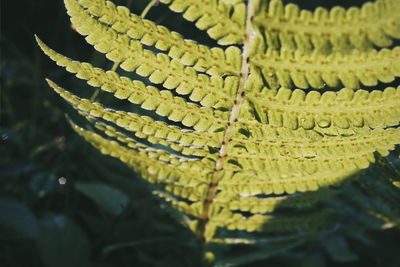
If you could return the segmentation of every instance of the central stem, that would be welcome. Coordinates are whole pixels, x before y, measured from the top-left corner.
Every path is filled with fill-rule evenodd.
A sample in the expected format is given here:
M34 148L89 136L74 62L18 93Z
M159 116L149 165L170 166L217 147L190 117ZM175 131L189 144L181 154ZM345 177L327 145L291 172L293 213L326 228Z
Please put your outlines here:
M209 184L207 195L204 201L203 212L201 217L200 234L201 239L205 243L209 241L205 236L209 219L210 209L217 193L217 189L226 160L228 147L230 145L232 132L234 131L235 127L244 98L250 72L249 63L249 58L252 45L254 40L255 32L252 25L252 21L254 9L254 4L255 0L248 0L247 10L246 25L243 41L242 56L242 61L238 88L231 112L229 118L222 143L218 153L218 156L212 178Z

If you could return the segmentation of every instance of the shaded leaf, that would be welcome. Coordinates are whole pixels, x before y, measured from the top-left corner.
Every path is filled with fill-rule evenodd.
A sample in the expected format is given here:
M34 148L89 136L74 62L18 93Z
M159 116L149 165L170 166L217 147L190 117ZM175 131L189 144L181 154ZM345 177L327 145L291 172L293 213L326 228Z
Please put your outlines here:
M349 262L358 260L358 258L356 254L355 254L350 250L346 241L343 237L338 236L327 240L326 243L323 243L325 248L329 254L332 259L339 262Z
M50 175L46 173L38 173L32 177L30 184L30 187L31 191L41 196L52 191L55 188L56 184L56 178L54 175Z
M72 266L77 267L89 267L90 249L90 244L84 232L68 217L61 215L56 216L46 217L40 221L40 235L37 241L39 253L46 267L68 267Z
M18 162L16 163L9 164L2 166L0 166L0 176L11 176L13 177L21 175L29 172L33 170L35 166L33 163L25 162Z
M35 216L25 204L23 204L16 200L9 198L2 197L0 200L0 225L6 228L11 229L22 235L22 237L33 238L38 237L38 225L37 220Z
M121 191L102 183L78 183L74 185L76 189L91 199L99 206L107 212L113 215L118 215L122 213L125 209L129 202L129 198Z

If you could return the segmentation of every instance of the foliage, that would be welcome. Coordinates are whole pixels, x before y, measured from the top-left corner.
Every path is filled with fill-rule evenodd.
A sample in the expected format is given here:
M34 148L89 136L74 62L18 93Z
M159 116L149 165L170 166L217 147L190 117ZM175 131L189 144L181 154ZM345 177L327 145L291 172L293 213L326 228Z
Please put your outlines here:
M193 21L221 44L244 43L244 54L234 46L213 49L185 40L178 35L128 12L111 4L95 6L105 1L78 1L65 1L76 30L90 37L86 39L123 69L106 72L90 64L73 61L53 51L38 39L42 49L55 61L89 83L137 105L126 105L103 96L106 106L115 106L120 110L106 109L102 105L75 96L50 81L50 85L94 125L97 132L85 130L73 124L73 128L103 152L123 160L156 186L152 192L171 203L179 212L164 208L208 242L207 248L215 253L217 266L248 264L269 258L269 264L292 264L300 257L309 265L362 261L374 244L383 242L373 232L382 229L397 236L399 223L398 152L393 152L387 159L373 153L377 151L384 155L398 143L399 89L377 87L358 91L359 83L370 86L379 81L388 82L398 75L398 48L376 52L372 45L388 46L397 33L395 6L386 9L378 5L383 22L369 32L352 36L341 42L340 35L320 38L306 34L277 33L279 23L272 29L261 23L266 13L255 13L254 20L265 32L258 31L246 41L237 31L249 30L249 22L245 23L245 8L241 1L221 1L216 9L212 0L207 8L190 2L172 1L171 9L184 12L184 17ZM88 252L102 249L102 257L128 246L140 247L138 253L145 251L146 244L160 244L148 254L140 254L139 261L157 266L176 265L188 266L193 255L200 257L202 247L187 233L169 220L171 237L180 232L174 240L149 234L149 238L106 247L107 239L97 231L88 236L80 227L94 229L98 223L94 216L83 214L75 200L66 217L61 215L34 216L21 201L7 198L2 201L5 212L18 211L10 220L3 220L3 226L25 234L26 239L35 241L44 264L51 266L59 259L65 258L65 264L89 264ZM91 183L77 183L57 186L57 177L39 173L31 183L32 188L42 187L37 196L52 195L54 188L68 190L64 196L79 195L88 206L83 210L89 213L98 212L106 221L112 219L108 231L114 232L119 222L136 226L123 238L141 233L144 225L127 220L132 214L132 209L154 223L153 214L160 214L144 185L120 177L132 175L118 163L102 158L91 150L85 153L83 168L71 172L80 177L84 171L98 173ZM272 1L268 9L273 16L289 15L312 28L306 12L298 17L292 5L283 12L278 1ZM64 258L74 250L59 248L54 259L46 255L57 243L62 246L77 242L84 245L77 257ZM28 164L14 173L9 165L2 169L7 176L36 173ZM396 253L375 248L388 266L396 261ZM45 239L50 235L55 235L57 229L71 232L71 239ZM154 256L158 249L170 247L169 255L181 255L163 260ZM266 177L259 181L265 186L252 186L246 176ZM32 224L32 230L14 223L20 216ZM70 149L73 145L64 146L62 137L53 143L60 150ZM186 246L191 243L193 248L182 256L177 245ZM146 86L147 80L122 70L135 72L153 82L153 86ZM254 245L219 246L219 243L250 243ZM322 94L315 91L291 90L295 87L320 89ZM172 60L152 49L152 44L160 51L167 51ZM376 62L384 67L385 72L369 67ZM292 182L285 182L298 171L303 172ZM337 87L341 83L349 88L339 90L324 86ZM377 163L365 171L359 171L377 159ZM92 245L88 241L99 236L100 240ZM323 64L329 64L330 71L325 74ZM332 14L340 17L343 12L337 9ZM306 73L300 68L310 63ZM175 91L163 90L157 83ZM392 238L387 241L396 251ZM341 186L336 184L344 179L348 181ZM351 251L355 243L360 251ZM206 253L206 258L213 258L214 254ZM329 179L320 180L321 173ZM311 43L318 49L309 50ZM40 155L46 147L37 149ZM46 161L32 158L41 164ZM330 107L329 113L320 112ZM357 30L363 26L351 25ZM79 221L79 226L69 218ZM132 60L142 57L140 62ZM126 26L141 25L136 28Z

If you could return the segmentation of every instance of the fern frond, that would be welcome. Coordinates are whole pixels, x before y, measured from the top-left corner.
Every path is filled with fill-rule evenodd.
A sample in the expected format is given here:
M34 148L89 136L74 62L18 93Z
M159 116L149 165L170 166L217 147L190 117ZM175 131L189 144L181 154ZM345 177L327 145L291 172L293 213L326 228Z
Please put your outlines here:
M319 230L328 225L332 225L332 221L335 214L330 211L315 212L312 214L292 216L270 216L257 214L249 217L245 217L238 213L232 213L228 211L225 211L213 216L210 222L210 228L217 227L227 228L229 230L244 230L248 232L258 231L279 232L306 231L304 230Z
M327 54L333 51L346 53L353 48L366 51L372 49L373 45L382 47L386 47L391 45L394 38L400 39L400 6L397 0L377 0L373 2L367 2L360 8L352 7L347 10L341 7L335 7L328 11L326 8L319 7L314 11L300 10L298 6L292 3L284 5L281 0L272 0L254 19L256 25L264 35L268 46L272 49L277 50L284 48L290 51L298 51L302 53L309 53L315 50L319 53Z
M134 132L137 137L145 139L152 143L158 143L169 146L173 149L177 149L184 154L193 150L184 150L186 146L198 147L206 150L208 146L211 147L218 147L219 145L220 134L216 133L208 134L210 133L202 132L184 131L175 126L169 126L162 122L158 122L146 116L140 116L134 113L130 113L104 108L100 103L93 103L86 99L82 99L68 92L49 80L48 81L49 85L62 97L72 105L76 109L96 118L101 118L127 130Z
M306 89L310 87L318 89L323 88L327 85L330 87L336 87L342 84L348 88L354 89L359 88L360 83L367 86L372 86L376 85L378 81L388 83L400 76L400 48L396 47L393 49L383 49L378 52L373 50L364 53L354 50L351 54L345 55L338 53L323 55L315 52L310 55L301 55L298 50L294 53L282 51L281 54L269 48L265 54L259 54L253 57L251 61L255 67L260 68L264 78L267 82L269 88L276 89L280 86L290 88L294 87Z
M194 104L190 104L180 97L174 97L168 90L161 91L152 86L145 86L144 82L134 81L126 77L121 77L116 73L112 71L105 72L103 69L93 67L91 64L74 61L57 53L49 48L37 37L36 38L38 43L44 52L59 65L65 67L70 73L76 73L77 77L86 80L90 85L99 87L103 90L112 93L116 97L120 99L126 99L131 102L139 105L146 110L154 110L158 115L168 117L171 121L182 122L183 125L191 127L198 131L206 131L209 129L217 129L223 127L227 120L227 114L223 112L204 107L201 108Z
M243 2L239 1L233 2L233 4L229 4L225 1L217 0L159 0L163 3L169 4L169 8L174 11L183 13L184 18L190 21L196 21L195 26L201 30L206 30L210 37L217 40L219 44L223 45L236 44L241 44L243 41L243 32L245 28L246 8Z
M145 155L121 145L117 142L113 140L108 140L95 133L85 130L73 124L72 125L74 130L76 131L90 143L104 154L117 158L124 162L130 167L141 174L143 178L153 183L158 184L164 188L164 189L191 201L197 201L204 198L206 191L206 183L208 179L208 173L202 169L192 168L194 162L183 162L178 166L169 164L165 162L150 158ZM187 177L188 174L192 176Z
M128 9L104 0L64 0L69 15L77 31L100 52L127 72L135 72L149 80L144 82L121 76L115 71L105 71L90 64L72 60L52 50L37 38L38 45L53 61L89 84L150 111L151 117L139 115L144 111L135 109L137 113L109 109L101 104L76 96L48 80L49 85L77 111L95 127L95 131L87 131L72 123L73 129L103 153L120 159L149 182L156 185L155 193L184 215L184 223L206 243L212 242L251 243L242 232L235 238L233 231L260 232L294 232L320 233L321 229L334 224L330 210L317 211L318 205L324 205L326 199L337 192L328 188L359 176L381 155L385 156L400 143L400 87L369 91L358 88L361 84L374 87L378 81L388 83L400 75L400 47L375 50L372 45L389 46L394 38L400 38L399 9L394 0L380 0L347 10L336 7L329 11L317 7L316 12L301 11L293 4L283 5L281 1L237 0L159 0L204 30L220 44L234 44L242 47L211 48L184 39L180 35L130 13ZM293 88L323 89L323 94L315 90L307 91ZM146 83L158 84L169 90L164 90ZM154 46L162 51L156 52L145 46ZM342 85L347 88L336 91Z
M355 133L349 136L325 136L314 139L303 136L295 136L279 138L270 136L262 138L252 137L234 136L232 139L233 146L242 150L241 154L247 153L263 155L270 155L275 157L284 156L295 158L313 158L321 156L342 156L347 154L351 154L355 152L364 154L365 153L377 151L383 155L387 155L388 151L392 149L392 145L396 143L400 138L400 129L376 129L362 133Z
M400 86L396 88L389 87L382 91L375 90L371 92L360 90L355 91L344 88L337 92L326 92L321 94L315 90L307 93L298 89L293 91L288 89L282 88L278 90L270 90L265 88L260 92L254 91L248 94L249 106L253 106L263 122L276 127L286 127L294 130L300 127L307 129L311 129L315 127L327 128L328 127L336 127L344 129L365 127L374 128L380 128L399 125L400 119Z
M106 54L107 58L114 62L121 63L120 67L127 71L134 71L138 74L144 77L148 77L150 81L156 84L161 84L168 89L175 89L178 94L186 95L198 101L205 106L211 106L219 108L230 108L232 104L230 100L234 94L237 81L237 77L230 76L224 79L217 77L211 77L201 74L197 74L195 70L190 67L186 67L178 61L169 59L165 54L155 54L149 50L143 48L139 41L131 40L127 36L121 35L111 28L105 26L86 13L84 9L74 0L65 0L65 4L69 15L78 32L83 35L87 35L86 40L95 47L98 51Z
M257 195L252 196L248 195L233 194L231 193L223 192L215 197L215 203L224 207L232 211L250 212L253 214L262 213L269 213L281 208L300 208L309 207L320 201L325 199L337 193L327 188L321 188L320 190L308 192L302 194L298 194L283 196L272 196L263 198Z
M171 193L160 191L162 190L155 190L154 189L153 194L159 197L172 206L172 207L186 215L190 215L193 217L199 217L200 212L201 208L198 204L202 202L187 203L189 202L187 202L178 200L178 198L174 197ZM185 216L185 221L180 221L189 228L191 228L193 223L197 223L195 222L199 220L194 219L190 219L186 217ZM191 230L195 231L195 228Z
M248 170L243 170L239 172L237 169L224 171L217 187L222 191L244 195L271 194L281 194L286 193L291 194L297 191L299 192L314 191L322 187L334 184L338 184L344 180L347 179L359 171L361 167L366 168L369 163L367 158L352 158L354 164L349 164L345 167L343 163L331 164L333 163L316 163L311 160L307 161L305 160L299 164L291 164L284 160L280 162L264 162L265 170L256 169L252 168ZM359 167L354 161L359 161ZM319 167L326 169L324 170L318 170ZM291 168L287 170L283 169L286 167ZM293 168L298 166L298 170Z
M93 122L96 128L100 130L101 132L119 142L127 147L134 149L144 154L150 158L154 158L172 165L179 165L180 162L193 161L197 158L190 158L182 155L174 154L180 151L167 152L162 149L157 149L139 142L123 133L118 131L115 127L102 123L94 121ZM203 166L204 168L207 166Z
M163 51L167 51L169 56L188 66L192 66L195 70L207 73L214 76L229 75L238 75L241 63L240 50L236 47L232 46L224 50L220 48L210 48L190 40L184 40L181 35L175 32L171 32L166 28L149 21L129 12L128 8L121 6L115 6L112 2L103 0L80 0L79 4L86 8L89 13L97 18L101 22L107 24L119 33L128 35L130 38L138 40L144 45L153 46Z
M213 243L234 245L237 244L247 244L245 245L254 244L269 244L276 247L275 242L289 242L296 247L296 241L304 241L322 234L324 230L320 231L304 231L300 232L290 233L286 235L281 235L274 237L259 237L255 239L241 238L213 238L212 241Z

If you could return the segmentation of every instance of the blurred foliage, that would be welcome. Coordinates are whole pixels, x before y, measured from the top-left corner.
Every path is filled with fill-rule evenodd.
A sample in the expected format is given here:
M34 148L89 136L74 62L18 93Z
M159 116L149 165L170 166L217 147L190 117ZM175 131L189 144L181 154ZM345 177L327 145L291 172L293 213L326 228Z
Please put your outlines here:
M124 165L116 160L102 155L71 130L64 115L68 108L43 81L48 76L68 88L82 88L83 84L47 59L39 50L32 34L37 33L52 47L75 59L87 60L98 66L111 69L110 63L88 46L80 36L72 30L61 0L11 1L1 1L0 127L0 262L3 267L28 266L32 267L103 266L201 266L202 250L195 237L186 229L177 223L173 214L167 206L151 194L151 187L142 181ZM392 182L400 179L400 163L398 150L387 159L382 159L362 176L337 189L339 193L328 200L323 205L341 211L343 217L334 229L300 244L278 236L268 239L256 246L225 246L216 248L217 266L376 266L397 266L400 262L400 193ZM181 33L187 38L194 39L206 44L215 45L206 35L162 6L156 6L149 12L149 18ZM148 1L114 1L129 6L134 13L139 14ZM83 94L88 98L94 93L93 89L88 88ZM326 2L321 0L314 3L321 5Z

